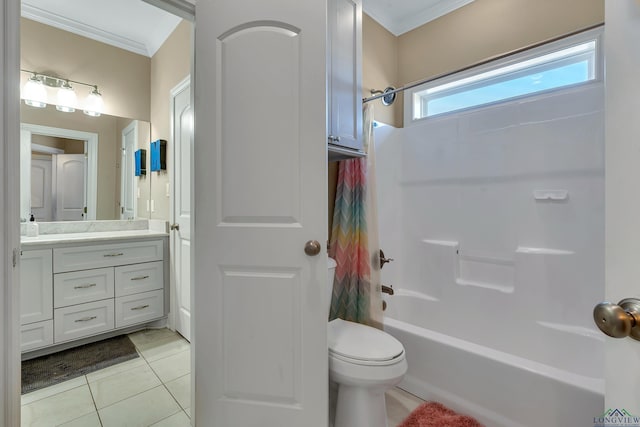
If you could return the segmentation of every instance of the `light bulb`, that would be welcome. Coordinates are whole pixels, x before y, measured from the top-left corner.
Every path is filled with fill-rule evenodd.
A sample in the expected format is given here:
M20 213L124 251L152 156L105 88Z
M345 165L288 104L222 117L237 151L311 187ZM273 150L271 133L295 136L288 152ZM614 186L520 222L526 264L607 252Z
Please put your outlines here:
M100 116L103 110L104 104L102 96L98 90L96 86L93 91L88 96L85 103L84 114L94 117Z
M46 89L43 84L41 80L37 79L35 73L26 83L23 89L23 98L26 104L33 107L42 108L46 107L47 103L47 96Z
M64 82L62 86L58 90L57 97L57 101L56 110L64 112L74 112L77 99L75 92L68 82Z

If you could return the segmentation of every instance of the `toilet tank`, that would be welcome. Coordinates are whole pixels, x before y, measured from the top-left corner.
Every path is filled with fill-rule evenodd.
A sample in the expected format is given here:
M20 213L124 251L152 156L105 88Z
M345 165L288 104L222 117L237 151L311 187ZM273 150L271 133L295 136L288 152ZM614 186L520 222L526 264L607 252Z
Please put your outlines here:
M336 266L337 265L335 260L331 258L328 258L328 270L327 295L328 293L327 300L327 318L328 318L330 311L332 296L333 286L335 274Z

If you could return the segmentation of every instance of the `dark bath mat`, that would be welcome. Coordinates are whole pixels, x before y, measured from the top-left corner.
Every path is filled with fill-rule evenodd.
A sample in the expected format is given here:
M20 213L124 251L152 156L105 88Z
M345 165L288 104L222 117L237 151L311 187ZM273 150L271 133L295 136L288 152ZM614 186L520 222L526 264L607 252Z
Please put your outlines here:
M50 386L101 369L139 357L134 345L126 334L101 341L84 345L22 362L22 394Z

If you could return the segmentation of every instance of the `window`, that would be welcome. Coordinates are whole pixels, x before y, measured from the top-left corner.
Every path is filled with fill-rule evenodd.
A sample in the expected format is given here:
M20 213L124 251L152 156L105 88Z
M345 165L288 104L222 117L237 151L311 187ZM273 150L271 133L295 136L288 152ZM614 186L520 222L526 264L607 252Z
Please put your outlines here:
M470 71L427 83L414 89L412 94L413 110L412 120L417 120L446 113L485 105L543 92L567 87L591 81L599 78L599 67L598 55L600 31L592 32L581 35L579 42L575 37L548 44L530 51L486 65L476 67Z

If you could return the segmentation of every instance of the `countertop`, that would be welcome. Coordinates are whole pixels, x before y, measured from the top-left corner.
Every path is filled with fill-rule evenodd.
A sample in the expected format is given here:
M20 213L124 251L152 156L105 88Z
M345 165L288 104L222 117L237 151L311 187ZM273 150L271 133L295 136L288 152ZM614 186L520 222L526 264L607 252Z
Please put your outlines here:
M166 237L169 233L146 229L144 230L105 231L97 232L86 232L55 234L42 234L36 237L21 236L21 245L26 246L46 244L65 243L98 242L103 242L112 240L129 239L155 237Z

